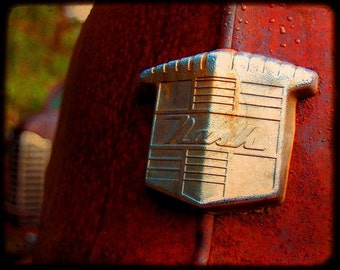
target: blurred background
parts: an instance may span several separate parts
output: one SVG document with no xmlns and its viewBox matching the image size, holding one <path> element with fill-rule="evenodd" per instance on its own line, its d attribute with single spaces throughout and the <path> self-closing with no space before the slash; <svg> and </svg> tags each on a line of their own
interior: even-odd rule
<svg viewBox="0 0 340 270">
<path fill-rule="evenodd" d="M 5 81 L 6 93 L 5 115 L 6 113 L 5 131 L 7 135 L 12 127 L 17 125 L 20 120 L 38 111 L 42 108 L 50 87 L 63 79 L 66 73 L 69 63 L 73 47 L 81 29 L 81 25 L 86 18 L 92 6 L 92 4 L 83 4 L 79 5 L 55 5 L 51 4 L 43 5 L 22 5 L 10 7 L 8 13 L 6 55 L 6 74 Z"/>
<path fill-rule="evenodd" d="M 55 130 L 58 120 L 59 110 L 62 99 L 63 82 L 67 72 L 74 45 L 79 35 L 83 23 L 91 11 L 93 2 L 81 2 L 74 4 L 30 4 L 9 6 L 7 16 L 5 48 L 4 105 L 4 139 L 3 192 L 4 218 L 3 216 L 4 243 L 3 248 L 6 262 L 10 264 L 31 264 L 32 260 L 31 256 L 39 234 L 39 221 L 43 194 L 45 169 L 48 163 Z"/>
</svg>

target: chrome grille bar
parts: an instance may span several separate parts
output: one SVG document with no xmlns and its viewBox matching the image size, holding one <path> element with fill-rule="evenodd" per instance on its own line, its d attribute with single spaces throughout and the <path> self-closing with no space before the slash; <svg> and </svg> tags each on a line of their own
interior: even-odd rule
<svg viewBox="0 0 340 270">
<path fill-rule="evenodd" d="M 50 156 L 52 142 L 48 139 L 42 137 L 35 133 L 28 131 L 24 131 L 15 136 L 9 154 L 9 164 L 10 168 L 8 193 L 6 197 L 6 209 L 10 214 L 15 216 L 16 221 L 20 224 L 37 224 L 39 221 L 41 208 L 43 199 L 43 195 L 45 176 L 45 172 Z"/>
</svg>

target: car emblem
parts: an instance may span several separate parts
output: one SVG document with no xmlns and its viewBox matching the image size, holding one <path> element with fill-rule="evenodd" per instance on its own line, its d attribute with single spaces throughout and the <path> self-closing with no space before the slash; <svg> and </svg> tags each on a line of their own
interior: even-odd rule
<svg viewBox="0 0 340 270">
<path fill-rule="evenodd" d="M 143 71 L 140 76 L 142 81 L 158 85 L 158 91 L 146 172 L 146 186 L 208 211 L 225 211 L 241 205 L 257 204 L 264 205 L 280 203 L 284 199 L 295 127 L 295 107 L 297 98 L 313 96 L 317 91 L 318 76 L 314 71 L 272 58 L 228 49 L 221 49 L 203 53 L 162 64 Z"/>
</svg>

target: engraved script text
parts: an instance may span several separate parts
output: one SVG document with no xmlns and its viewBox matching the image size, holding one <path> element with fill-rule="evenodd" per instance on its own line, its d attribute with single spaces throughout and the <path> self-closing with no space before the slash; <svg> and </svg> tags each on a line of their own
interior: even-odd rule
<svg viewBox="0 0 340 270">
<path fill-rule="evenodd" d="M 252 126 L 245 124 L 233 129 L 233 131 L 220 128 L 217 130 L 197 127 L 195 116 L 185 115 L 169 115 L 164 118 L 166 120 L 178 121 L 173 130 L 175 131 L 165 140 L 165 144 L 204 144 L 209 145 L 214 143 L 219 146 L 235 148 L 242 146 L 246 149 L 253 150 L 263 151 L 267 148 L 264 145 L 264 138 L 258 138 L 260 137 L 255 135 L 258 134 L 261 128 L 260 127 Z"/>
</svg>

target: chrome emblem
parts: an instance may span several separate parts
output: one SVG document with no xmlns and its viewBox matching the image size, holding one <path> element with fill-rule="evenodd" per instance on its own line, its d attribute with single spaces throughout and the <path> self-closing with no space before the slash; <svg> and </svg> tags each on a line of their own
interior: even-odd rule
<svg viewBox="0 0 340 270">
<path fill-rule="evenodd" d="M 318 76 L 314 71 L 272 58 L 228 49 L 221 49 L 169 62 L 143 71 L 140 76 L 141 81 L 158 85 L 158 93 L 153 123 L 145 181 L 147 186 L 203 209 L 222 209 L 241 204 L 258 203 L 263 204 L 283 202 L 294 135 L 295 121 L 295 106 L 298 97 L 306 97 L 314 95 L 317 91 Z"/>
</svg>

